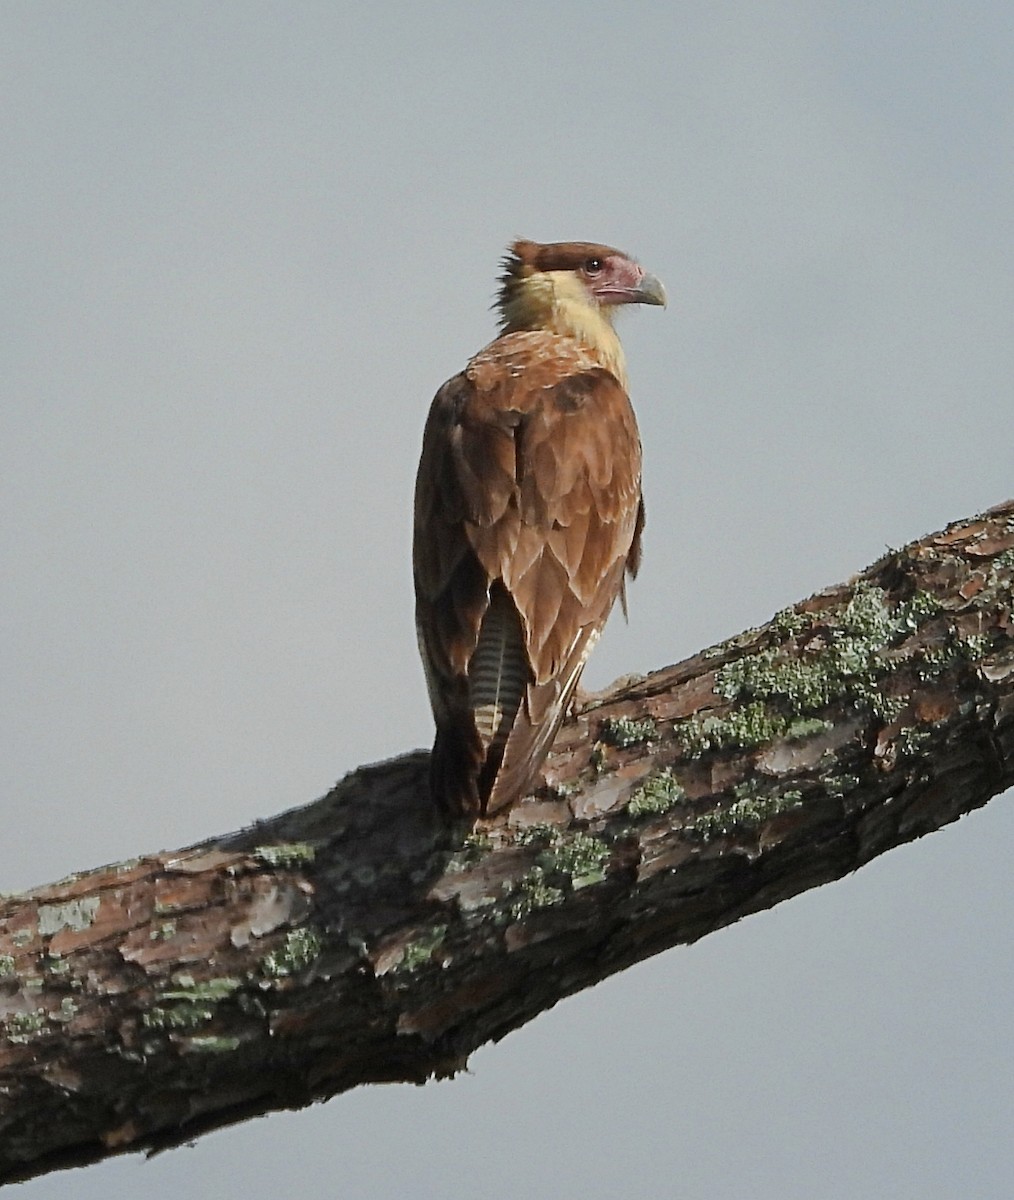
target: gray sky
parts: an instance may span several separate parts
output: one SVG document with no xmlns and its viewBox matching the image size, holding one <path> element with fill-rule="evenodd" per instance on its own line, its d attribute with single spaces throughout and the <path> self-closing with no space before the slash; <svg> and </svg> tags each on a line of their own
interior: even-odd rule
<svg viewBox="0 0 1014 1200">
<path fill-rule="evenodd" d="M 413 636 L 409 554 L 411 493 L 423 419 L 434 389 L 489 338 L 496 262 L 510 237 L 600 239 L 627 248 L 668 284 L 670 309 L 631 313 L 622 326 L 645 449 L 649 526 L 628 627 L 614 618 L 585 678 L 589 686 L 678 660 L 863 567 L 884 550 L 1014 495 L 1014 12 L 1008 4 L 654 3 L 452 4 L 4 2 L 0 7 L 0 226 L 3 244 L 0 332 L 0 772 L 5 816 L 0 885 L 9 891 L 141 852 L 185 844 L 316 797 L 355 765 L 429 743 L 431 724 Z M 1014 831 L 1008 796 L 944 832 L 888 855 L 856 875 L 606 981 L 473 1058 L 471 1075 L 441 1085 L 363 1089 L 304 1113 L 271 1116 L 146 1163 L 135 1157 L 26 1184 L 25 1198 L 317 1195 L 466 1198 L 664 1196 L 766 1200 L 975 1200 L 1009 1195 L 1014 1170 L 1010 848 Z"/>
</svg>

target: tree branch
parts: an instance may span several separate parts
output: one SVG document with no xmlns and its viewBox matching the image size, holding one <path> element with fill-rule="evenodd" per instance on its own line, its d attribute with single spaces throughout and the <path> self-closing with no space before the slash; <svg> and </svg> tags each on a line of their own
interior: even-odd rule
<svg viewBox="0 0 1014 1200">
<path fill-rule="evenodd" d="M 4 901 L 0 921 L 0 1181 L 11 1181 L 129 1150 L 163 1148 L 267 1110 L 298 1107 L 368 1081 L 423 1081 L 459 1070 L 476 1046 L 503 1036 L 562 998 L 640 960 L 854 870 L 884 851 L 955 820 L 1014 783 L 1014 507 L 1014 501 L 888 555 L 855 579 L 776 615 L 772 622 L 643 679 L 621 683 L 578 713 L 562 730 L 547 766 L 548 785 L 538 796 L 473 831 L 440 827 L 426 797 L 426 754 L 418 752 L 352 773 L 325 798 L 236 834 L 87 873 Z"/>
</svg>

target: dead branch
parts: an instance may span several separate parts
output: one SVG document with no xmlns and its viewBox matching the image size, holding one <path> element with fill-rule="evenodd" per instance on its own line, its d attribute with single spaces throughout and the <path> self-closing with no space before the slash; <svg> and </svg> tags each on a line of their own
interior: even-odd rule
<svg viewBox="0 0 1014 1200">
<path fill-rule="evenodd" d="M 1014 783 L 1014 501 L 886 556 L 861 575 L 778 614 L 767 624 L 641 680 L 623 682 L 571 719 L 556 742 L 542 793 L 476 830 L 442 828 L 426 800 L 424 752 L 355 771 L 321 800 L 235 834 L 91 872 L 3 901 L 0 925 L 0 1180 L 11 1181 L 129 1150 L 162 1148 L 268 1110 L 298 1107 L 369 1081 L 422 1081 L 459 1070 L 475 1047 L 509 1033 L 564 997 L 654 953 L 705 934 L 856 869 L 877 855 L 957 819 Z"/>
</svg>

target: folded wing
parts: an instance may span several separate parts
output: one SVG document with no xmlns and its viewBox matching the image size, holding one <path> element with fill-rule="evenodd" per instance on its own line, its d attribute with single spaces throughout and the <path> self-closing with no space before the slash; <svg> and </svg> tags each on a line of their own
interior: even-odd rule
<svg viewBox="0 0 1014 1200">
<path fill-rule="evenodd" d="M 530 787 L 560 725 L 589 654 L 624 583 L 624 572 L 636 572 L 642 523 L 640 443 L 632 407 L 619 380 L 568 341 L 550 333 L 526 332 L 500 338 L 437 393 L 428 419 L 416 488 L 414 560 L 417 628 L 437 730 L 432 763 L 432 787 L 436 800 L 455 814 L 491 814 L 515 801 Z"/>
</svg>

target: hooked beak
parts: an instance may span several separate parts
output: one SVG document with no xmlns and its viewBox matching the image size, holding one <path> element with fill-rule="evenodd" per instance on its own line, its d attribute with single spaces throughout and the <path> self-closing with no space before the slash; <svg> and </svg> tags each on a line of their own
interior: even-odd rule
<svg viewBox="0 0 1014 1200">
<path fill-rule="evenodd" d="M 663 284 L 654 274 L 645 273 L 636 288 L 632 290 L 629 302 L 655 305 L 665 307 L 667 303 L 667 295 Z"/>
<path fill-rule="evenodd" d="M 660 280 L 654 275 L 635 268 L 640 274 L 635 282 L 618 284 L 612 283 L 595 289 L 594 293 L 600 304 L 608 306 L 617 306 L 629 304 L 644 304 L 665 306 L 667 302 L 666 290 Z"/>
</svg>

